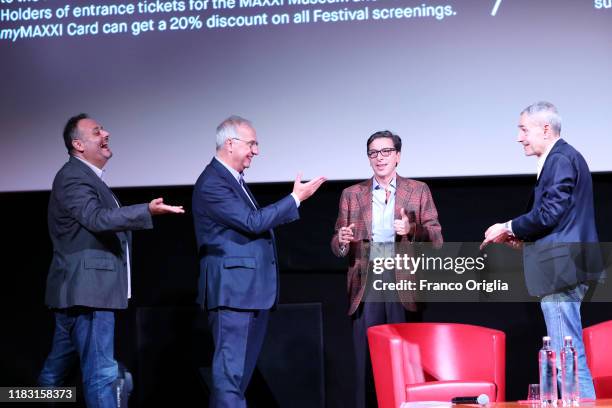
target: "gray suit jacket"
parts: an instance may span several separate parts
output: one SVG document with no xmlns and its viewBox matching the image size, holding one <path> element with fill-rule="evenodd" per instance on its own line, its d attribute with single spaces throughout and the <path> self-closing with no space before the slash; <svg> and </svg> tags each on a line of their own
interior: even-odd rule
<svg viewBox="0 0 612 408">
<path fill-rule="evenodd" d="M 69 160 L 58 172 L 54 180 L 48 207 L 48 227 L 53 246 L 53 256 L 48 275 L 45 302 L 51 308 L 65 308 L 73 306 L 84 306 L 109 309 L 127 308 L 127 262 L 126 245 L 131 245 L 131 230 L 153 228 L 151 215 L 146 204 L 119 207 L 110 189 L 89 167 L 72 156 Z"/>
</svg>

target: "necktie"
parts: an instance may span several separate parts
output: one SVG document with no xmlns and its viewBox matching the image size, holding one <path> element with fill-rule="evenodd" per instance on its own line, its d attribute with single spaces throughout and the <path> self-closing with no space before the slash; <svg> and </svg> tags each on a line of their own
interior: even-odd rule
<svg viewBox="0 0 612 408">
<path fill-rule="evenodd" d="M 390 189 L 386 188 L 385 191 L 386 196 L 385 200 L 385 204 L 388 204 L 391 193 Z"/>
<path fill-rule="evenodd" d="M 240 173 L 239 182 L 240 185 L 243 190 L 247 196 L 247 197 L 253 206 L 257 209 L 258 207 L 253 197 L 244 180 L 243 173 Z"/>
</svg>

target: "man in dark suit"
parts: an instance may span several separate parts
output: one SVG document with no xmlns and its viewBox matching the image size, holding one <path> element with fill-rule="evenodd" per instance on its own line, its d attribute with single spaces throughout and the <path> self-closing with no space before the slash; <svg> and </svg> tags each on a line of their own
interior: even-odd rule
<svg viewBox="0 0 612 408">
<path fill-rule="evenodd" d="M 164 205 L 162 197 L 147 203 L 122 207 L 103 180 L 104 166 L 112 155 L 109 145 L 110 133 L 95 121 L 83 113 L 69 119 L 63 133 L 64 142 L 70 156 L 69 160 L 59 171 L 54 180 L 48 207 L 48 227 L 53 246 L 53 256 L 48 274 L 45 300 L 47 305 L 54 310 L 56 324 L 51 352 L 48 356 L 39 377 L 39 386 L 61 386 L 73 363 L 80 360 L 86 404 L 89 408 L 116 407 L 118 403 L 113 385 L 118 378 L 118 365 L 113 356 L 114 328 L 114 309 L 126 309 L 131 292 L 130 280 L 131 230 L 152 228 L 152 215 L 184 212 L 182 207 Z"/>
<path fill-rule="evenodd" d="M 491 242 L 504 242 L 516 247 L 523 246 L 524 272 L 528 289 L 531 295 L 541 296 L 541 305 L 548 333 L 557 356 L 557 366 L 560 367 L 560 351 L 563 345 L 564 336 L 572 336 L 577 352 L 580 393 L 581 398 L 595 398 L 591 374 L 587 365 L 584 349 L 580 311 L 581 302 L 588 288 L 588 282 L 599 278 L 602 271 L 597 248 L 598 237 L 595 224 L 591 175 L 584 157 L 560 137 L 561 119 L 555 106 L 547 102 L 538 102 L 524 109 L 520 114 L 518 140 L 522 145 L 527 156 L 536 156 L 538 160 L 536 185 L 527 212 L 505 223 L 496 224 L 487 229 L 482 247 Z"/>
<path fill-rule="evenodd" d="M 218 126 L 216 137 L 216 155 L 202 173 L 195 184 L 193 195 L 193 214 L 200 261 L 200 275 L 198 301 L 207 312 L 215 346 L 212 371 L 212 388 L 210 407 L 246 408 L 244 393 L 252 375 L 264 339 L 270 308 L 276 303 L 278 295 L 278 266 L 273 227 L 299 219 L 298 206 L 313 194 L 325 180 L 322 176 L 303 184 L 299 175 L 294 184 L 293 192 L 277 202 L 261 208 L 243 180 L 243 171 L 249 167 L 254 156 L 259 153 L 256 132 L 249 120 L 232 115 Z"/>
<path fill-rule="evenodd" d="M 368 263 L 376 254 L 367 252 L 378 249 L 385 251 L 385 245 L 391 243 L 391 252 L 380 256 L 392 256 L 396 243 L 406 243 L 412 241 L 432 242 L 436 245 L 441 245 L 443 240 L 437 212 L 430 190 L 425 183 L 399 176 L 395 170 L 401 159 L 402 142 L 400 137 L 389 131 L 382 131 L 372 134 L 366 144 L 368 158 L 374 173 L 372 178 L 347 188 L 342 192 L 334 234 L 331 241 L 332 252 L 339 257 L 349 256 L 348 282 L 349 314 L 352 320 L 356 370 L 356 407 L 374 406 L 371 368 L 367 338 L 367 329 L 373 325 L 406 322 L 407 318 L 406 311 L 416 312 L 416 305 L 410 294 L 402 291 L 388 301 L 368 301 L 366 293 L 373 280 L 367 273 Z M 404 279 L 410 279 L 410 274 L 403 271 L 395 271 L 390 279 L 400 282 Z"/>
</svg>

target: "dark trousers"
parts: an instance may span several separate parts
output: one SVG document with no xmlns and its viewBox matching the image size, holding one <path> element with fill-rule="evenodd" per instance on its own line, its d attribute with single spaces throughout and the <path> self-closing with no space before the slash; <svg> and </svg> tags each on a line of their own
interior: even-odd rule
<svg viewBox="0 0 612 408">
<path fill-rule="evenodd" d="M 265 336 L 269 315 L 269 310 L 243 310 L 228 308 L 217 308 L 208 311 L 209 326 L 212 332 L 215 348 L 212 366 L 212 383 L 213 387 L 210 399 L 210 408 L 246 408 L 245 392 L 254 370 Z"/>
<path fill-rule="evenodd" d="M 355 372 L 356 384 L 355 386 L 356 408 L 377 407 L 372 369 L 367 338 L 367 329 L 372 326 L 391 323 L 402 323 L 407 321 L 407 313 L 401 303 L 397 302 L 365 302 L 360 304 L 359 308 L 352 316 L 352 323 L 353 339 L 355 355 Z"/>
<path fill-rule="evenodd" d="M 117 404 L 113 386 L 118 376 L 118 365 L 114 358 L 114 312 L 106 310 L 98 310 L 75 308 L 54 311 L 56 323 L 51 352 L 46 359 L 38 380 L 39 386 L 52 387 L 62 386 L 65 379 L 73 365 L 79 360 L 83 379 L 85 399 L 88 408 L 115 408 Z"/>
</svg>

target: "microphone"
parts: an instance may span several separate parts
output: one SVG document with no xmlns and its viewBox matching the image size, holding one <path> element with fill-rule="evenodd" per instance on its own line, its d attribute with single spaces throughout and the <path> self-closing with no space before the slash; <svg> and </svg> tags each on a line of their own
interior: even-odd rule
<svg viewBox="0 0 612 408">
<path fill-rule="evenodd" d="M 468 396 L 458 397 L 452 398 L 451 402 L 454 404 L 474 404 L 485 405 L 489 403 L 489 399 L 488 395 L 484 394 L 480 394 L 479 396 Z"/>
</svg>

